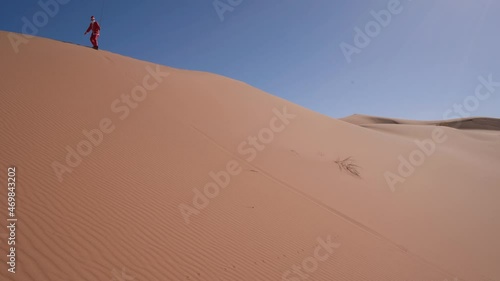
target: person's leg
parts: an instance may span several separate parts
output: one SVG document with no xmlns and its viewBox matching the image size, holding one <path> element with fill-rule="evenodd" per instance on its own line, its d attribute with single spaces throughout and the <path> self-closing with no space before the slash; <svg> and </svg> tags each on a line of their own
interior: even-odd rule
<svg viewBox="0 0 500 281">
<path fill-rule="evenodd" d="M 95 38 L 95 48 L 98 49 L 98 41 L 99 35 L 96 35 Z"/>
<path fill-rule="evenodd" d="M 94 35 L 91 35 L 90 40 L 92 44 L 94 49 L 98 48 L 97 47 L 97 40 L 96 35 L 92 34 Z"/>
</svg>

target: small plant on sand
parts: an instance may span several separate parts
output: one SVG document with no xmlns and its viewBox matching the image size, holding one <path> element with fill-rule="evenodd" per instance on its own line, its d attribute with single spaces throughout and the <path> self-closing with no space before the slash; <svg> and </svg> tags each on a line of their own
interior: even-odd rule
<svg viewBox="0 0 500 281">
<path fill-rule="evenodd" d="M 340 160 L 340 157 L 338 160 L 334 161 L 338 166 L 340 171 L 346 171 L 352 175 L 353 176 L 359 178 L 361 178 L 361 175 L 359 171 L 360 167 L 357 165 L 352 157 L 348 157 L 343 160 Z"/>
</svg>

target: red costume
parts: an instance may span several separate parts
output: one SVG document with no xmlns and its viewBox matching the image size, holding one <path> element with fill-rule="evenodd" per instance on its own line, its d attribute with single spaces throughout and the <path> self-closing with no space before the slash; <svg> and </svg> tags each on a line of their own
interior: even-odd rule
<svg viewBox="0 0 500 281">
<path fill-rule="evenodd" d="M 100 28 L 100 25 L 96 22 L 94 17 L 92 15 L 91 20 L 92 21 L 90 24 L 88 28 L 84 34 L 86 34 L 90 31 L 92 31 L 92 36 L 91 34 L 90 40 L 92 44 L 94 49 L 98 49 L 98 40 Z"/>
</svg>

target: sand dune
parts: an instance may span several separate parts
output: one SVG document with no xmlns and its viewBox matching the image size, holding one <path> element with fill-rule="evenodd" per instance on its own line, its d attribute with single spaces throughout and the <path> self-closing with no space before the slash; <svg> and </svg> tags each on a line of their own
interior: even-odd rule
<svg viewBox="0 0 500 281">
<path fill-rule="evenodd" d="M 418 125 L 427 125 L 444 126 L 458 129 L 481 130 L 491 130 L 500 131 L 500 119 L 490 118 L 482 118 L 478 117 L 472 118 L 464 118 L 454 119 L 442 121 L 422 121 L 406 120 L 394 118 L 387 118 L 363 115 L 357 114 L 340 119 L 353 124 L 365 126 L 369 125 L 382 124 L 395 124 Z"/>
<path fill-rule="evenodd" d="M 482 281 L 500 280 L 500 229 L 499 212 L 500 120 L 486 118 L 425 122 L 378 118 L 358 115 L 339 120 L 330 118 L 261 91 L 244 83 L 213 74 L 160 66 L 111 53 L 35 37 L 14 54 L 6 33 L 0 31 L 0 77 L 1 177 L 3 183 L 9 166 L 16 166 L 16 273 L 9 273 L 7 233 L 1 233 L 2 280 L 232 280 L 303 280 L 430 281 L 459 280 Z M 7 227 L 7 207 L 1 207 L 0 214 Z M 2 206 L 8 206 L 5 191 L 1 197 Z"/>
</svg>

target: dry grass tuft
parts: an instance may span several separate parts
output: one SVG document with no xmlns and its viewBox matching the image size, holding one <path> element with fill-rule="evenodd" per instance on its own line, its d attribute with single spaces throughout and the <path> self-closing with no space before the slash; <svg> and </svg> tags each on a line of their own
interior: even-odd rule
<svg viewBox="0 0 500 281">
<path fill-rule="evenodd" d="M 360 175 L 359 169 L 361 169 L 361 167 L 357 165 L 352 157 L 349 157 L 343 160 L 337 159 L 339 160 L 334 161 L 338 166 L 340 171 L 346 171 L 352 175 L 353 176 L 359 178 L 361 178 L 361 173 Z"/>
</svg>

